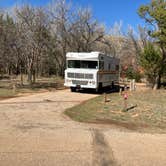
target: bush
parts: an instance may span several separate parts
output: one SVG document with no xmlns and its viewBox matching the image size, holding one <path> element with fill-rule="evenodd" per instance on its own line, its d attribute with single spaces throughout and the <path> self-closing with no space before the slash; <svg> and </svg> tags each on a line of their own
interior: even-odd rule
<svg viewBox="0 0 166 166">
<path fill-rule="evenodd" d="M 135 79 L 136 82 L 140 82 L 142 77 L 141 73 L 137 70 L 135 69 L 131 66 L 127 68 L 129 69 L 126 70 L 126 77 L 129 79 Z"/>
</svg>

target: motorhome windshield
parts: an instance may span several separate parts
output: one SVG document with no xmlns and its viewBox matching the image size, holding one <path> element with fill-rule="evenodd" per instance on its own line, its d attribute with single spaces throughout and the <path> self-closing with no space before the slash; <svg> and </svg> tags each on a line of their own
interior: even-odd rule
<svg viewBox="0 0 166 166">
<path fill-rule="evenodd" d="M 98 61 L 89 61 L 75 60 L 68 60 L 68 64 L 67 62 L 68 66 L 68 68 L 76 68 L 91 69 L 97 69 L 98 67 Z"/>
</svg>

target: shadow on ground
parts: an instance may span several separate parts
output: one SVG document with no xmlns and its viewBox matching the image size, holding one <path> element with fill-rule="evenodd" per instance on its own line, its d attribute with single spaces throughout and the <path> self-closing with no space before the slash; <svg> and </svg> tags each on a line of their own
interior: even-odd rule
<svg viewBox="0 0 166 166">
<path fill-rule="evenodd" d="M 93 89 L 81 89 L 76 92 L 82 93 L 93 94 L 102 94 L 107 93 L 108 94 L 116 92 L 120 92 L 119 91 L 121 87 L 123 91 L 124 88 L 122 87 L 117 85 L 113 87 L 103 87 L 99 92 L 95 92 L 97 91 Z"/>
</svg>

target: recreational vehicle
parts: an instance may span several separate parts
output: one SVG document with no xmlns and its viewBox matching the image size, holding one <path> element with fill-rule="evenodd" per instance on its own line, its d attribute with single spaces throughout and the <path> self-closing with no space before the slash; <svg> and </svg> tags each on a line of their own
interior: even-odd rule
<svg viewBox="0 0 166 166">
<path fill-rule="evenodd" d="M 80 89 L 89 88 L 94 89 L 97 91 L 101 89 L 103 87 L 114 85 L 115 83 L 119 82 L 119 64 L 120 60 L 116 58 L 109 56 L 106 55 L 102 53 L 98 52 L 82 53 L 71 52 L 66 54 L 66 65 L 67 67 L 65 71 L 65 83 L 64 85 L 71 88 L 71 91 L 77 91 L 75 90 Z"/>
</svg>

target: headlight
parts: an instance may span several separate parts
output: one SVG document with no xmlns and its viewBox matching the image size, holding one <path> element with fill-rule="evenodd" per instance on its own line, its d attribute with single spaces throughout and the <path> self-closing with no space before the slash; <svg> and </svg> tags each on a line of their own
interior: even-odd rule
<svg viewBox="0 0 166 166">
<path fill-rule="evenodd" d="M 95 81 L 89 81 L 89 84 L 95 85 Z"/>
<path fill-rule="evenodd" d="M 95 81 L 92 81 L 92 84 L 95 85 Z"/>
</svg>

